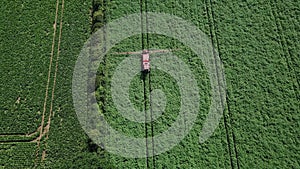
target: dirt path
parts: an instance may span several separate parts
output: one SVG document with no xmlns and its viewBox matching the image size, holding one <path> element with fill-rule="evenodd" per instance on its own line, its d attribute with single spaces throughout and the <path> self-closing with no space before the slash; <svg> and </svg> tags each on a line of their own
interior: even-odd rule
<svg viewBox="0 0 300 169">
<path fill-rule="evenodd" d="M 64 0 L 62 0 L 61 12 L 60 23 L 59 37 L 58 42 L 57 53 L 55 69 L 54 76 L 52 91 L 51 95 L 51 99 L 49 115 L 47 125 L 47 130 L 45 130 L 46 140 L 48 139 L 49 135 L 49 133 L 51 122 L 51 118 L 53 115 L 53 103 L 55 95 L 56 79 L 57 78 L 58 66 L 60 53 L 60 49 L 62 34 L 63 23 L 64 5 Z M 41 161 L 44 161 L 46 157 L 46 155 L 47 141 L 45 143 L 45 148 L 42 155 Z"/>
<path fill-rule="evenodd" d="M 38 143 L 41 139 L 44 135 L 45 137 L 46 132 L 48 132 L 49 128 L 48 124 L 46 127 L 45 126 L 43 132 L 39 135 L 40 136 L 29 142 L 34 142 Z"/>
<path fill-rule="evenodd" d="M 40 131 L 41 126 L 39 127 L 38 127 L 36 131 L 32 133 L 24 135 L 27 137 L 30 137 L 36 134 Z"/>
<path fill-rule="evenodd" d="M 35 169 L 37 166 L 37 161 L 39 153 L 40 147 L 40 141 L 43 135 L 43 130 L 45 115 L 47 103 L 48 96 L 48 92 L 50 81 L 51 72 L 53 59 L 54 53 L 55 44 L 56 34 L 57 26 L 58 14 L 59 4 L 59 0 L 57 0 L 56 3 L 56 8 L 55 21 L 53 27 L 53 33 L 52 46 L 50 60 L 48 71 L 48 77 L 46 87 L 44 102 L 43 107 L 42 119 L 40 127 L 40 134 L 38 138 L 32 141 L 36 141 L 37 143 L 36 157 L 35 162 Z"/>
</svg>

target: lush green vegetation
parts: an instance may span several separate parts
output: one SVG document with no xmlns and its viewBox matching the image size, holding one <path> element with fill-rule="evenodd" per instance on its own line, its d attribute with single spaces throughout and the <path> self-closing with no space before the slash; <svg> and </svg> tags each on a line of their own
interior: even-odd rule
<svg viewBox="0 0 300 169">
<path fill-rule="evenodd" d="M 45 141 L 47 153 L 46 160 L 40 165 L 49 168 L 68 168 L 75 166 L 80 166 L 82 161 L 78 160 L 78 159 L 86 156 L 86 161 L 93 155 L 89 156 L 83 155 L 90 151 L 89 150 L 90 144 L 77 119 L 72 100 L 72 76 L 75 63 L 78 55 L 84 43 L 90 35 L 90 26 L 91 22 L 90 17 L 90 13 L 91 1 L 65 1 L 65 6 L 63 18 L 63 24 L 62 31 L 61 48 L 57 78 L 55 94 L 55 100 L 54 106 L 55 114 L 52 119 L 50 131 L 49 135 L 49 139 Z M 96 161 L 95 164 L 99 164 Z M 88 166 L 89 162 L 86 163 Z"/>
<path fill-rule="evenodd" d="M 44 100 L 50 54 L 51 50 L 53 20 L 55 12 L 55 1 L 49 1 L 45 2 L 37 1 L 30 1 L 29 0 L 18 3 L 11 1 L 0 1 L 1 16 L 0 19 L 1 24 L 0 29 L 0 56 L 1 60 L 0 65 L 0 104 L 1 102 L 0 110 L 1 114 L 0 119 L 0 134 L 14 133 L 19 134 L 26 134 L 36 131 L 40 123 Z"/>
<path fill-rule="evenodd" d="M 34 167 L 34 163 L 35 153 L 36 143 L 26 143 L 21 142 L 17 143 L 13 143 L 1 144 L 0 147 L 0 155 L 1 159 L 0 164 L 0 168 L 32 168 Z"/>
<path fill-rule="evenodd" d="M 7 0 L 0 3 L 1 14 L 0 37 L 0 158 L 0 168 L 155 168 L 300 168 L 299 159 L 300 144 L 299 139 L 300 60 L 299 54 L 300 40 L 299 14 L 300 3 L 292 1 L 224 1 L 208 0 L 204 1 L 192 0 L 149 0 L 145 1 L 121 0 L 78 0 L 64 2 L 63 21 L 59 26 L 62 1 L 59 1 L 58 19 L 52 68 L 50 76 L 49 93 L 46 107 L 44 128 L 50 112 L 51 96 L 55 71 L 55 62 L 58 44 L 60 40 L 58 67 L 49 138 L 43 137 L 39 149 L 34 141 L 40 133 L 36 132 L 41 123 L 51 53 L 56 4 L 55 0 L 46 1 L 32 0 L 17 2 Z M 138 110 L 150 109 L 149 92 L 155 89 L 162 89 L 167 99 L 165 112 L 155 122 L 144 124 L 136 123 L 123 118 L 117 110 L 113 102 L 110 90 L 112 76 L 119 63 L 129 55 L 119 55 L 114 52 L 140 51 L 144 48 L 157 49 L 179 49 L 172 52 L 189 66 L 196 78 L 201 99 L 198 118 L 195 125 L 184 140 L 169 151 L 153 157 L 136 159 L 126 158 L 108 153 L 92 142 L 83 131 L 77 119 L 72 100 L 72 74 L 77 57 L 84 43 L 91 34 L 108 22 L 126 15 L 142 11 L 163 12 L 178 16 L 192 22 L 211 38 L 214 46 L 218 51 L 225 67 L 227 87 L 227 106 L 216 132 L 203 144 L 199 144 L 199 135 L 210 104 L 210 88 L 208 75 L 200 59 L 187 47 L 177 40 L 159 35 L 137 35 L 124 40 L 113 48 L 105 57 L 105 63 L 99 67 L 95 93 L 100 109 L 109 123 L 117 130 L 130 136 L 143 137 L 156 135 L 167 129 L 175 120 L 179 112 L 181 95 L 175 80 L 168 73 L 152 69 L 150 74 L 135 76 L 130 85 L 130 100 Z M 62 37 L 59 41 L 60 26 L 62 26 Z M 45 150 L 45 157 L 41 156 Z"/>
<path fill-rule="evenodd" d="M 299 124 L 296 122 L 299 117 L 299 98 L 296 90 L 299 86 L 295 83 L 295 74 L 291 69 L 299 69 L 299 67 L 292 66 L 297 64 L 296 57 L 287 53 L 283 45 L 284 41 L 283 33 L 275 18 L 279 12 L 274 4 L 262 1 L 230 3 L 223 1 L 219 1 L 213 4 L 214 13 L 215 27 L 217 27 L 216 35 L 219 42 L 219 50 L 226 69 L 226 73 L 228 93 L 228 97 L 232 126 L 235 136 L 236 149 L 240 167 L 244 168 L 249 167 L 267 168 L 269 166 L 280 166 L 290 168 L 299 167 L 297 151 L 299 144 L 296 134 L 299 130 Z M 291 64 L 292 59 L 295 63 Z"/>
<path fill-rule="evenodd" d="M 27 0 L 22 2 L 8 1 L 0 1 L 1 8 L 0 45 L 0 113 L 0 168 L 32 168 L 34 165 L 34 160 L 36 148 L 36 143 L 29 143 L 38 135 L 34 134 L 40 126 L 43 108 L 48 71 L 49 61 L 51 49 L 52 37 L 53 20 L 55 13 L 55 1 L 36 1 Z M 33 133 L 32 137 L 25 135 Z"/>
<path fill-rule="evenodd" d="M 297 72 L 297 57 L 287 53 L 280 35 L 282 33 L 276 19 L 278 8 L 262 2 L 233 3 L 221 2 L 209 2 L 202 3 L 195 1 L 188 3 L 171 1 L 163 4 L 156 1 L 148 1 L 148 11 L 171 13 L 191 21 L 211 37 L 214 45 L 219 51 L 224 64 L 228 83 L 228 106 L 225 111 L 225 117 L 214 137 L 209 140 L 207 144 L 199 146 L 195 138 L 201 127 L 201 117 L 195 128 L 195 132 L 191 131 L 190 135 L 171 151 L 158 156 L 153 159 L 148 159 L 150 167 L 166 167 L 170 165 L 179 166 L 185 158 L 190 164 L 185 164 L 181 167 L 210 166 L 216 168 L 223 166 L 242 167 L 263 167 L 283 164 L 289 166 L 297 165 L 293 159 L 297 159 L 295 144 L 298 144 L 294 135 L 299 127 L 295 121 L 298 117 L 297 112 L 299 105 L 298 89 L 299 85 L 295 76 Z M 173 103 L 171 109 L 166 108 L 167 119 L 161 118 L 153 124 L 154 128 L 154 134 L 163 131 L 174 120 L 171 114 L 176 112 L 176 100 L 181 96 L 177 94 L 172 80 L 165 74 L 153 70 L 151 74 L 151 83 L 153 88 L 160 87 L 160 83 L 173 86 L 164 88 L 170 91 L 165 91 L 167 95 L 171 92 L 174 96 L 169 101 Z M 144 126 L 138 126 L 133 129 L 131 123 L 113 114 L 117 112 L 115 108 L 107 114 L 108 118 L 112 116 L 111 122 L 116 129 L 133 136 L 137 129 L 142 130 Z M 148 40 L 150 48 L 184 48 L 181 44 L 177 45 L 166 38 L 150 35 Z M 135 40 L 124 41 L 116 48 L 120 51 L 138 51 L 139 47 L 135 50 L 131 47 L 140 40 L 136 38 L 131 38 Z M 113 157 L 119 167 L 125 167 L 140 166 L 135 161 L 121 158 Z M 133 102 L 139 102 L 141 110 L 142 104 L 142 89 L 137 87 L 139 83 L 133 82 L 135 99 Z M 188 63 L 193 65 L 188 56 L 194 56 L 185 49 L 181 50 L 186 53 L 174 52 Z M 122 59 L 111 58 L 119 56 L 108 56 L 109 60 L 117 60 L 110 65 L 118 64 Z M 213 152 L 221 147 L 224 151 L 215 157 Z M 269 120 L 282 124 L 274 127 Z M 113 107 L 112 100 L 108 99 L 108 107 Z M 198 73 L 199 77 L 205 77 L 205 73 Z M 112 72 L 116 68 L 112 66 L 108 72 Z M 169 164 L 166 159 L 174 159 Z M 210 155 L 202 156 L 211 151 Z M 127 11 L 133 11 L 128 6 Z M 125 42 L 129 47 L 123 47 Z M 196 152 L 189 150 L 197 148 Z M 247 15 L 239 15 L 243 12 Z M 110 13 L 111 18 L 115 16 Z M 126 163 L 119 163 L 126 160 Z M 138 82 L 140 77 L 136 77 Z M 164 79 L 168 79 L 166 84 Z M 206 112 L 204 107 L 204 117 Z M 208 103 L 207 99 L 204 104 Z M 123 2 L 129 4 L 131 2 Z M 282 160 L 278 160 L 281 156 Z"/>
</svg>

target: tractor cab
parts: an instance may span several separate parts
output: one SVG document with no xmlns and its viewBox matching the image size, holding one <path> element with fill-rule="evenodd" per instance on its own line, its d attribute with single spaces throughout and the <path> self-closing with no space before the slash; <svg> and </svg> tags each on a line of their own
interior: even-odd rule
<svg viewBox="0 0 300 169">
<path fill-rule="evenodd" d="M 149 51 L 147 50 L 143 50 L 142 55 L 142 71 L 145 72 L 149 72 L 150 70 L 150 64 L 149 55 Z"/>
</svg>

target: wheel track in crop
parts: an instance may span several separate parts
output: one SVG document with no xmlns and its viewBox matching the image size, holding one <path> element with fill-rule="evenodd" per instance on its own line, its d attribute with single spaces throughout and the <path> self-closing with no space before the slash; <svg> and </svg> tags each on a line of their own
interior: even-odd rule
<svg viewBox="0 0 300 169">
<path fill-rule="evenodd" d="M 147 77 L 145 73 L 143 71 L 142 73 L 143 83 L 143 87 L 144 103 L 144 104 L 145 123 L 145 127 L 146 147 L 146 156 L 145 160 L 146 164 L 146 169 L 149 168 L 149 162 L 148 158 L 149 154 L 148 143 L 148 136 L 147 119 L 148 121 L 147 116 L 146 110 L 147 108 L 147 100 L 146 83 L 146 77 Z M 140 5 L 141 21 L 141 29 L 142 35 L 141 33 L 142 39 L 141 38 L 142 46 L 142 51 L 145 47 L 145 45 L 144 38 L 145 38 L 143 33 L 144 31 L 144 26 L 143 9 L 144 5 L 143 5 L 145 0 L 140 0 Z"/>
<path fill-rule="evenodd" d="M 30 133 L 24 134 L 4 134 L 0 135 L 0 144 L 13 143 L 20 143 L 20 142 L 24 143 L 28 142 L 28 143 L 32 142 L 32 140 L 36 139 L 36 134 L 37 136 L 40 130 L 40 128 L 39 126 L 36 130 L 36 131 Z M 14 137 L 7 140 L 3 139 L 4 138 L 7 137 Z"/>
<path fill-rule="evenodd" d="M 149 101 L 150 117 L 151 134 L 152 158 L 152 165 L 154 169 L 155 167 L 155 159 L 154 144 L 155 146 L 154 139 L 154 128 L 153 115 L 152 102 L 152 98 L 151 94 L 152 90 L 151 83 L 151 70 L 149 73 Z M 149 25 L 148 16 L 147 12 L 149 12 L 148 9 L 148 0 L 145 0 L 146 19 L 146 33 L 147 31 L 146 38 L 147 46 L 145 47 L 149 50 L 148 51 L 150 50 L 149 33 Z M 150 60 L 152 59 L 150 58 L 149 58 Z M 162 51 L 161 49 L 160 51 Z"/>
<path fill-rule="evenodd" d="M 61 11 L 61 15 L 60 26 L 58 44 L 55 69 L 53 80 L 53 83 L 51 97 L 50 109 L 48 119 L 47 125 L 44 127 L 45 120 L 45 116 L 47 103 L 49 86 L 50 82 L 51 73 L 53 60 L 55 47 L 56 34 L 57 28 L 58 18 L 59 4 L 60 0 L 57 0 L 56 3 L 55 21 L 53 26 L 54 30 L 53 37 L 51 53 L 49 67 L 47 83 L 46 87 L 46 91 L 42 116 L 42 119 L 40 127 L 40 136 L 30 142 L 37 142 L 37 146 L 35 162 L 35 168 L 36 168 L 38 164 L 39 154 L 41 142 L 42 137 L 46 135 L 46 139 L 48 139 L 48 135 L 50 127 L 51 117 L 53 112 L 52 111 L 53 108 L 54 94 L 55 89 L 56 81 L 58 66 L 58 61 L 60 50 L 61 37 L 62 29 L 62 21 L 64 4 L 64 0 L 62 0 Z M 41 159 L 45 159 L 46 153 L 44 149 Z M 46 146 L 48 145 L 45 142 Z"/>
<path fill-rule="evenodd" d="M 290 61 L 290 59 L 292 63 L 292 58 L 293 58 L 291 53 L 290 50 L 288 50 L 287 40 L 285 38 L 283 34 L 283 29 L 281 23 L 278 19 L 279 14 L 278 13 L 277 11 L 279 10 L 277 4 L 277 0 L 269 0 L 268 3 L 269 7 L 270 5 L 271 14 L 275 22 L 276 26 L 276 31 L 278 36 L 277 36 L 279 40 L 278 42 L 280 46 L 284 56 L 286 64 L 287 64 L 289 73 L 293 81 L 296 85 L 293 84 L 292 86 L 297 100 L 299 101 L 299 94 L 296 92 L 300 90 L 299 89 L 300 84 L 298 79 L 297 77 L 297 73 L 291 64 Z M 271 4 L 274 4 L 274 8 L 276 9 L 273 9 Z"/>
<path fill-rule="evenodd" d="M 225 108 L 225 104 L 227 105 L 228 115 L 228 120 L 225 111 L 223 111 L 224 126 L 225 126 L 227 141 L 228 148 L 229 152 L 231 168 L 234 168 L 234 162 L 232 157 L 233 155 L 231 151 L 231 141 L 230 135 L 232 135 L 233 145 L 234 154 L 235 154 L 237 168 L 240 169 L 240 167 L 238 153 L 236 145 L 236 139 L 235 135 L 233 131 L 228 125 L 229 123 L 231 127 L 232 125 L 232 116 L 230 108 L 229 99 L 230 98 L 228 93 L 226 89 L 226 104 L 224 101 L 222 97 L 221 96 L 222 104 Z M 215 15 L 214 13 L 212 0 L 207 0 L 206 3 L 206 11 L 208 19 L 210 32 L 210 36 L 212 44 L 217 46 L 217 49 L 219 53 L 220 58 L 221 60 L 221 55 L 219 45 L 218 37 L 216 31 Z M 216 63 L 216 53 L 217 52 L 213 51 L 214 59 Z M 221 75 L 217 74 L 218 82 L 219 85 L 220 83 L 220 76 Z M 215 72 L 219 72 L 217 65 L 216 67 L 217 71 Z M 221 89 L 219 88 L 220 93 L 221 93 Z"/>
<path fill-rule="evenodd" d="M 54 77 L 52 89 L 51 98 L 50 108 L 49 113 L 48 122 L 46 127 L 47 129 L 45 133 L 46 137 L 45 144 L 45 149 L 43 151 L 42 158 L 43 156 L 42 161 L 45 159 L 47 146 L 48 146 L 47 141 L 49 137 L 49 132 L 51 124 L 51 118 L 53 115 L 53 104 L 55 96 L 55 91 L 56 83 L 58 68 L 60 52 L 61 41 L 62 35 L 63 22 L 64 6 L 64 0 L 62 0 L 61 10 L 60 25 L 59 36 L 57 50 L 56 64 L 55 67 Z"/>
<path fill-rule="evenodd" d="M 150 124 L 151 135 L 151 139 L 152 155 L 151 153 L 152 159 L 152 168 L 155 168 L 154 146 L 154 133 L 153 118 L 152 103 L 151 90 L 152 92 L 151 83 L 151 70 L 148 74 L 148 84 L 146 84 L 147 74 L 143 74 L 144 97 L 144 103 L 145 123 L 145 127 L 146 147 L 146 168 L 150 167 L 149 155 L 150 157 L 149 150 L 149 146 L 148 148 L 149 143 L 148 136 L 148 130 L 149 130 L 147 121 L 150 120 L 149 124 Z M 149 33 L 143 34 L 144 30 L 147 33 L 149 29 L 148 20 L 148 14 L 147 16 L 148 8 L 148 4 L 147 0 L 140 0 L 141 23 L 142 34 L 142 50 L 145 49 L 149 50 Z M 150 115 L 150 119 L 147 119 L 147 110 L 146 112 L 148 105 L 148 99 L 147 95 L 149 94 L 149 103 Z M 149 91 L 149 93 L 146 92 Z"/>
<path fill-rule="evenodd" d="M 47 103 L 48 97 L 48 93 L 50 82 L 52 66 L 53 59 L 55 47 L 56 32 L 57 28 L 58 13 L 59 5 L 59 0 L 56 1 L 56 6 L 55 21 L 53 26 L 54 30 L 53 34 L 52 47 L 51 51 L 49 67 L 48 71 L 48 75 L 46 88 L 44 102 L 43 107 L 42 118 L 40 130 L 40 135 L 38 139 L 37 137 L 37 142 L 38 146 L 39 146 L 42 135 L 44 124 L 45 115 Z"/>
<path fill-rule="evenodd" d="M 36 131 L 30 133 L 24 134 L 19 133 L 21 134 L 14 134 L 16 133 L 12 134 L 8 133 L 0 134 L 0 137 L 14 136 L 21 137 L 31 137 L 38 133 L 40 131 L 40 127 L 38 127 Z"/>
<path fill-rule="evenodd" d="M 151 90 L 152 92 L 151 81 L 151 72 L 149 72 L 149 94 L 150 92 L 149 99 L 149 107 L 150 111 L 151 131 L 151 135 L 152 151 L 152 158 L 153 168 L 155 168 L 155 159 L 154 152 L 155 154 L 154 149 L 154 127 L 153 116 L 152 101 Z"/>
</svg>

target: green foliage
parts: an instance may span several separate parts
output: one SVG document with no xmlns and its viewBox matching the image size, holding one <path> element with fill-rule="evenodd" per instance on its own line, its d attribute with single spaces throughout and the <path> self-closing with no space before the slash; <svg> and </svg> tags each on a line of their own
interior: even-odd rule
<svg viewBox="0 0 300 169">
<path fill-rule="evenodd" d="M 104 23 L 104 14 L 102 10 L 97 10 L 99 11 L 95 11 L 93 14 L 93 21 L 96 22 Z"/>
<path fill-rule="evenodd" d="M 92 33 L 96 32 L 98 29 L 105 25 L 106 21 L 106 14 L 108 9 L 109 11 L 109 7 L 108 3 L 110 3 L 106 0 L 93 0 L 92 7 L 92 28 L 91 26 Z"/>
<path fill-rule="evenodd" d="M 299 115 L 299 48 L 299 3 L 288 1 L 273 3 L 262 1 L 228 1 L 168 0 L 163 2 L 156 0 L 147 0 L 147 10 L 153 12 L 165 12 L 181 17 L 192 22 L 211 38 L 214 45 L 219 52 L 225 68 L 227 85 L 227 106 L 223 118 L 213 136 L 202 144 L 198 144 L 198 137 L 210 105 L 210 89 L 208 75 L 199 58 L 187 47 L 178 41 L 167 37 L 149 34 L 148 44 L 151 49 L 180 49 L 172 52 L 188 65 L 196 77 L 201 98 L 199 114 L 195 124 L 185 139 L 169 151 L 149 159 L 130 159 L 108 153 L 92 143 L 81 128 L 72 104 L 72 74 L 77 57 L 90 32 L 94 32 L 108 22 L 128 14 L 141 12 L 139 1 L 123 0 L 117 1 L 97 0 L 84 2 L 77 0 L 75 1 L 66 1 L 63 19 L 63 33 L 60 49 L 59 68 L 56 82 L 55 99 L 53 109 L 55 113 L 52 118 L 49 139 L 42 138 L 42 148 L 47 149 L 46 160 L 37 167 L 39 168 L 145 168 L 148 160 L 148 168 L 281 168 L 299 168 Z M 1 15 L 0 20 L 0 59 L 0 134 L 28 134 L 36 130 L 40 124 L 46 88 L 56 1 L 25 0 L 21 3 L 6 0 L 0 2 Z M 115 52 L 138 51 L 142 50 L 142 34 L 124 40 L 111 50 L 100 67 L 96 79 L 96 90 L 89 93 L 96 96 L 100 109 L 109 123 L 117 130 L 130 136 L 146 137 L 146 127 L 148 136 L 157 135 L 168 128 L 178 116 L 180 93 L 175 81 L 167 72 L 151 69 L 151 89 L 163 89 L 168 100 L 164 114 L 154 122 L 146 125 L 132 122 L 122 117 L 117 111 L 111 97 L 110 88 L 110 80 L 117 65 L 127 56 L 112 54 Z M 34 168 L 34 161 L 36 157 L 36 143 L 27 143 L 34 137 L 11 136 L 0 136 L 0 168 Z M 139 111 L 149 107 L 149 100 L 145 100 L 144 92 L 149 95 L 149 75 L 146 75 L 144 84 L 141 76 L 135 76 L 130 85 L 130 99 Z M 54 64 L 49 81 L 53 81 Z M 92 17 L 88 11 L 92 5 Z M 46 109 L 49 110 L 49 99 Z M 88 82 L 93 85 L 93 81 Z"/>
<path fill-rule="evenodd" d="M 295 133 L 295 130 L 287 126 L 288 124 L 298 128 L 292 121 L 298 118 L 297 111 L 297 91 L 298 85 L 293 72 L 289 70 L 291 66 L 287 65 L 283 56 L 288 55 L 288 51 L 282 54 L 278 32 L 274 31 L 277 26 L 269 8 L 275 8 L 273 4 L 265 4 L 261 2 L 234 3 L 225 1 L 211 3 L 207 1 L 203 3 L 198 1 L 190 1 L 186 3 L 182 1 L 168 1 L 162 4 L 155 0 L 150 0 L 148 4 L 148 11 L 159 12 L 167 12 L 191 21 L 195 24 L 212 39 L 215 47 L 219 50 L 221 58 L 224 63 L 228 90 L 228 106 L 225 110 L 225 121 L 221 121 L 219 127 L 212 137 L 205 144 L 199 145 L 197 138 L 209 107 L 209 90 L 206 72 L 201 63 L 193 53 L 177 42 L 171 42 L 164 37 L 149 35 L 150 48 L 179 48 L 183 50 L 173 52 L 190 65 L 194 73 L 198 75 L 197 79 L 202 93 L 201 108 L 196 124 L 187 137 L 170 151 L 158 156 L 154 157 L 154 162 L 150 166 L 155 166 L 159 168 L 167 168 L 171 166 L 182 168 L 197 168 L 201 166 L 205 168 L 221 168 L 230 166 L 235 167 L 263 167 L 277 165 L 282 162 L 289 166 L 296 165 L 295 161 L 287 158 L 282 161 L 274 160 L 279 158 L 280 153 L 275 153 L 276 149 L 293 159 L 297 159 L 295 146 L 297 143 L 291 133 Z M 142 135 L 144 131 L 142 126 L 130 127 L 136 125 L 125 120 L 116 111 L 108 93 L 106 118 L 107 117 L 114 128 L 129 135 Z M 153 87 L 159 87 L 160 82 L 168 86 L 166 92 L 174 91 L 170 101 L 174 103 L 180 97 L 177 93 L 172 80 L 164 73 L 151 69 L 151 83 Z M 172 104 L 172 110 L 167 108 L 165 113 L 169 116 L 163 116 L 154 123 L 154 135 L 166 129 L 176 117 L 176 104 Z M 110 11 L 108 17 L 117 18 L 122 16 L 121 11 L 128 14 L 139 7 L 128 7 L 124 3 L 134 6 L 131 2 L 114 3 L 113 9 L 121 9 Z M 139 86 L 138 77 L 133 80 L 131 97 L 136 107 L 141 110 L 142 90 Z M 110 156 L 119 168 L 133 167 L 137 168 L 144 160 L 132 160 L 115 156 Z M 132 46 L 136 46 L 141 40 L 132 41 L 126 40 L 116 46 L 115 52 L 132 51 Z M 112 67 L 108 68 L 109 72 L 113 71 L 115 67 L 122 59 L 111 58 L 118 56 L 113 55 L 107 57 Z M 291 59 L 290 65 L 298 64 L 294 53 Z M 275 131 L 284 131 L 291 134 L 283 134 L 279 137 Z M 280 124 L 275 127 L 267 120 L 271 120 Z M 291 147 L 285 149 L 282 141 Z M 260 164 L 253 164 L 259 159 Z M 299 70 L 293 65 L 295 72 Z M 280 112 L 287 111 L 288 115 Z M 289 36 L 293 34 L 284 33 Z M 147 160 L 152 161 L 153 157 Z M 289 104 L 283 100 L 288 100 Z M 243 8 L 247 8 L 246 12 Z M 127 163 L 119 163 L 125 161 Z"/>
<path fill-rule="evenodd" d="M 45 2 L 39 1 L 27 1 L 22 1 L 22 5 L 13 1 L 1 1 L 0 4 L 1 15 L 0 20 L 0 40 L 1 38 L 0 47 L 0 115 L 0 134 L 10 133 L 25 134 L 35 131 L 39 126 L 41 119 L 41 113 L 43 110 L 43 105 L 45 94 L 51 48 L 53 29 L 52 31 L 53 24 L 52 15 L 55 11 L 53 3 L 49 1 Z M 46 10 L 36 7 L 43 6 Z"/>
<path fill-rule="evenodd" d="M 79 169 L 77 168 L 84 169 L 114 169 L 108 161 L 106 161 L 106 158 L 102 155 L 98 153 L 94 152 L 82 152 L 77 154 L 73 157 L 63 163 L 54 163 L 51 167 L 55 168 L 68 169 Z"/>
<path fill-rule="evenodd" d="M 283 3 L 266 3 L 263 1 L 241 2 L 237 3 L 220 1 L 213 4 L 215 19 L 215 25 L 219 28 L 217 33 L 220 46 L 219 51 L 224 62 L 227 82 L 229 104 L 230 108 L 231 127 L 235 135 L 235 143 L 237 156 L 239 160 L 241 168 L 268 168 L 276 166 L 282 168 L 298 168 L 299 164 L 296 159 L 300 158 L 298 151 L 299 143 L 295 134 L 299 127 L 294 120 L 299 118 L 299 99 L 297 99 L 297 86 L 295 83 L 295 77 L 290 60 L 296 57 L 290 54 L 286 49 L 287 46 L 282 46 L 288 38 L 285 35 L 290 34 L 295 30 L 282 30 L 279 21 L 280 15 L 286 16 L 278 10 L 282 7 Z M 299 45 L 299 42 L 294 41 L 293 45 Z M 285 0 L 284 4 L 292 5 Z M 285 23 L 290 22 L 287 17 Z"/>
<path fill-rule="evenodd" d="M 33 168 L 34 166 L 34 161 L 36 144 L 34 143 L 19 143 L 17 144 L 13 143 L 10 143 L 6 144 L 0 144 L 0 167 L 9 168 Z"/>
</svg>

